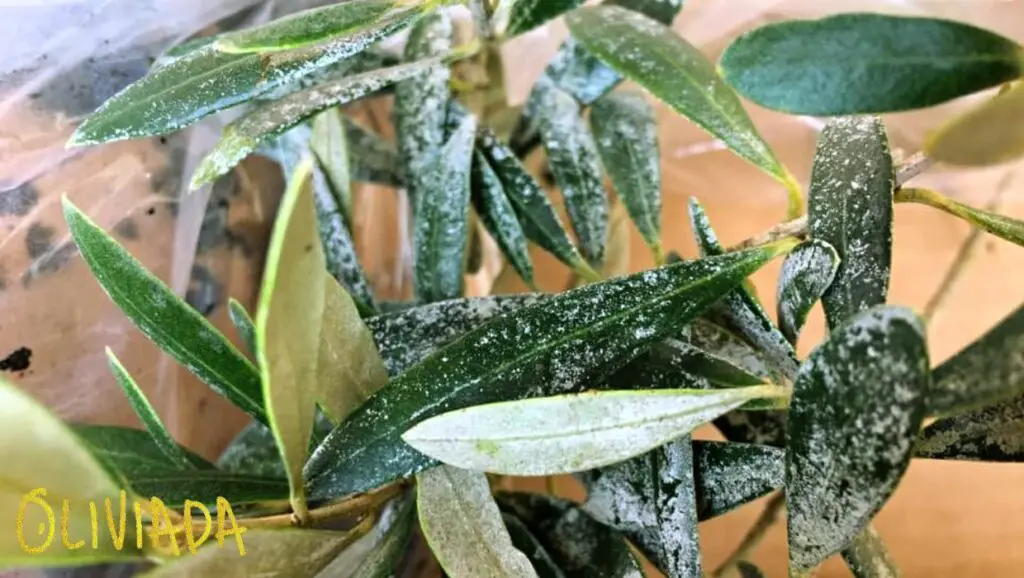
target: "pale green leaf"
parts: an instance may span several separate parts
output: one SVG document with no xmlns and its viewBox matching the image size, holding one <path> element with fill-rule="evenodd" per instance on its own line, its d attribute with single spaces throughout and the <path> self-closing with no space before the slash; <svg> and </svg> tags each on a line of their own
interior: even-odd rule
<svg viewBox="0 0 1024 578">
<path fill-rule="evenodd" d="M 563 474 L 602 467 L 637 456 L 680 437 L 732 409 L 754 399 L 784 396 L 785 392 L 774 386 L 749 387 L 718 390 L 605 391 L 482 405 L 445 413 L 421 422 L 403 434 L 402 439 L 417 450 L 439 461 L 463 468 L 507 475 L 534 476 Z"/>
<path fill-rule="evenodd" d="M 212 324 L 156 277 L 150 273 L 110 236 L 87 217 L 65 196 L 63 200 L 64 215 L 74 240 L 90 269 L 109 297 L 146 336 L 218 393 L 260 421 L 265 422 L 259 371 Z"/>
<path fill-rule="evenodd" d="M 339 108 L 333 106 L 313 118 L 310 147 L 327 182 L 346 224 L 350 231 L 352 226 L 352 182 L 346 124 Z"/>
<path fill-rule="evenodd" d="M 924 151 L 930 159 L 953 165 L 979 167 L 1001 164 L 1024 156 L 1024 127 L 1018 120 L 1024 116 L 1024 83 L 1018 83 L 1007 91 L 948 121 L 928 136 L 924 146 Z"/>
<path fill-rule="evenodd" d="M 242 304 L 233 298 L 229 298 L 228 307 L 229 317 L 238 334 L 250 355 L 256 356 L 255 339 L 255 330 L 253 321 L 248 312 Z"/>
<path fill-rule="evenodd" d="M 915 202 L 933 207 L 960 218 L 985 231 L 1017 245 L 1024 246 L 1024 221 L 991 212 L 978 209 L 959 203 L 935 191 L 921 188 L 900 188 L 896 193 L 896 202 Z"/>
<path fill-rule="evenodd" d="M 420 474 L 417 479 L 417 503 L 421 527 L 429 545 L 448 576 L 452 578 L 504 577 L 511 578 L 538 577 L 528 558 L 513 546 L 497 505 L 492 497 L 488 480 L 484 474 L 446 466 L 440 466 Z"/>
<path fill-rule="evenodd" d="M 812 308 L 832 284 L 838 269 L 840 261 L 837 251 L 830 244 L 819 239 L 813 239 L 800 245 L 789 254 L 784 262 L 778 281 L 777 300 L 777 314 L 780 329 L 790 343 L 795 345 L 800 332 Z"/>
<path fill-rule="evenodd" d="M 786 477 L 786 488 L 790 565 L 793 570 L 809 570 L 845 548 L 866 526 L 895 490 L 913 455 L 914 445 L 925 414 L 925 397 L 931 381 L 923 324 L 909 309 L 880 306 L 857 314 L 833 330 L 828 340 L 811 353 L 796 379 L 790 409 Z"/>
</svg>

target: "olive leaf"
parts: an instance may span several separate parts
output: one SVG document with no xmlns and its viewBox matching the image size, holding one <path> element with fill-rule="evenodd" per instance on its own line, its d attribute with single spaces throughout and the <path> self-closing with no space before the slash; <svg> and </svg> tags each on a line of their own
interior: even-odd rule
<svg viewBox="0 0 1024 578">
<path fill-rule="evenodd" d="M 145 335 L 215 391 L 258 420 L 266 424 L 259 372 L 209 321 L 177 295 L 165 284 L 150 273 L 110 236 L 87 217 L 66 196 L 62 199 L 64 215 L 75 243 L 96 279 L 110 298 Z"/>
<path fill-rule="evenodd" d="M 168 462 L 166 453 L 155 441 L 148 431 L 137 429 L 112 426 L 73 424 L 71 429 L 89 451 L 112 473 L 114 477 L 123 481 L 134 472 L 161 471 L 181 468 Z M 190 469 L 213 470 L 216 466 L 177 443 L 179 452 L 188 459 Z"/>
<path fill-rule="evenodd" d="M 581 117 L 581 108 L 570 95 L 550 84 L 542 92 L 539 116 L 539 126 L 548 162 L 558 187 L 562 194 L 570 222 L 578 238 L 583 255 L 592 266 L 603 265 L 608 226 L 608 201 L 603 181 L 600 157 L 590 132 Z"/>
<path fill-rule="evenodd" d="M 812 569 L 830 556 L 844 549 L 864 528 L 891 495 L 910 462 L 916 437 L 926 412 L 925 397 L 930 384 L 929 365 L 923 325 L 912 312 L 904 308 L 881 306 L 860 312 L 833 330 L 828 340 L 812 353 L 797 376 L 790 408 L 786 477 L 786 492 L 791 569 Z"/>
<path fill-rule="evenodd" d="M 765 107 L 794 114 L 825 116 L 904 111 L 932 106 L 1012 80 L 1020 76 L 1024 67 L 1024 50 L 1012 40 L 965 23 L 922 17 L 905 17 L 866 13 L 847 13 L 814 20 L 793 20 L 765 25 L 735 39 L 721 57 L 720 66 L 724 78 L 745 97 Z"/>
<path fill-rule="evenodd" d="M 354 122 L 346 116 L 343 120 L 345 127 L 352 179 L 356 181 L 369 182 L 397 188 L 405 185 L 405 172 L 401 157 L 393 144 L 386 141 L 379 135 Z"/>
<path fill-rule="evenodd" d="M 266 426 L 256 421 L 252 421 L 238 433 L 221 454 L 217 461 L 217 466 L 225 471 L 285 479 L 287 476 L 273 432 Z"/>
<path fill-rule="evenodd" d="M 442 465 L 417 476 L 417 503 L 421 527 L 428 544 L 447 574 L 453 578 L 470 578 L 480 576 L 527 578 L 537 576 L 528 558 L 514 547 L 497 505 L 494 501 L 487 478 L 484 474 Z"/>
<path fill-rule="evenodd" d="M 347 47 L 353 54 L 406 26 L 428 8 L 430 1 L 420 6 L 398 0 L 349 0 L 343 2 L 301 11 L 249 29 L 222 34 L 215 43 L 217 51 L 231 53 L 267 53 L 325 43 L 333 47 Z"/>
<path fill-rule="evenodd" d="M 525 554 L 530 561 L 539 578 L 566 578 L 563 573 L 540 542 L 519 518 L 509 513 L 502 513 L 502 518 L 511 538 L 513 546 Z"/>
<path fill-rule="evenodd" d="M 1024 397 L 1018 396 L 980 409 L 939 419 L 929 425 L 922 431 L 915 449 L 917 457 L 971 461 L 1006 462 L 1024 462 L 1024 405 Z"/>
<path fill-rule="evenodd" d="M 830 120 L 820 134 L 812 170 L 809 198 L 808 224 L 811 238 L 825 241 L 833 246 L 841 260 L 833 282 L 822 298 L 825 314 L 830 328 L 834 328 L 859 311 L 885 303 L 890 279 L 892 243 L 893 196 L 895 174 L 885 126 L 878 117 L 844 117 Z"/>
<path fill-rule="evenodd" d="M 785 474 L 785 451 L 774 447 L 743 443 L 703 441 L 693 441 L 694 476 L 696 491 L 696 508 L 698 519 L 702 521 L 711 519 L 757 499 L 783 486 Z"/>
<path fill-rule="evenodd" d="M 614 529 L 600 523 L 572 502 L 545 495 L 501 492 L 494 496 L 502 512 L 513 515 L 520 520 L 539 541 L 567 578 L 634 578 L 642 575 L 640 566 L 622 535 Z"/>
<path fill-rule="evenodd" d="M 1018 121 L 1024 114 L 1024 83 L 1019 82 L 1004 93 L 997 94 L 993 98 L 946 122 L 928 135 L 924 145 L 924 151 L 931 159 L 951 165 L 981 167 L 1004 163 L 1018 158 L 1024 154 L 1024 134 Z"/>
<path fill-rule="evenodd" d="M 658 21 L 639 13 L 616 6 L 581 7 L 567 16 L 567 24 L 575 39 L 615 70 L 628 78 L 721 141 L 731 150 L 791 189 L 796 186 L 793 178 L 779 161 L 753 125 L 735 92 L 719 78 L 713 65 L 695 48 Z"/>
<path fill-rule="evenodd" d="M 1024 306 L 1021 306 L 998 323 L 983 336 L 937 367 L 932 374 L 933 382 L 927 396 L 927 404 L 930 415 L 950 415 L 975 409 L 1024 394 Z"/>
<path fill-rule="evenodd" d="M 534 29 L 582 4 L 584 0 L 515 0 L 511 5 L 509 16 L 508 25 L 504 32 L 505 38 L 510 38 Z"/>
<path fill-rule="evenodd" d="M 332 432 L 307 463 L 306 474 L 313 495 L 343 495 L 377 487 L 396 478 L 409 475 L 435 463 L 401 441 L 401 434 L 418 422 L 448 411 L 482 404 L 576 391 L 636 356 L 643 348 L 671 335 L 767 261 L 791 249 L 794 243 L 790 240 L 696 262 L 681 263 L 573 290 L 505 315 L 471 331 L 396 378 Z"/>
<path fill-rule="evenodd" d="M 190 186 L 193 190 L 225 174 L 252 153 L 265 141 L 284 132 L 309 117 L 329 108 L 359 99 L 388 86 L 421 73 L 440 63 L 437 59 L 402 64 L 358 75 L 345 77 L 304 91 L 291 94 L 280 99 L 258 105 L 223 129 L 220 139 L 211 151 L 198 165 L 193 175 Z"/>
<path fill-rule="evenodd" d="M 144 578 L 186 578 L 196 576 L 229 576 L 233 575 L 256 576 L 264 578 L 314 577 L 353 541 L 351 533 L 320 530 L 247 528 L 237 539 L 238 545 L 228 537 L 227 542 L 220 547 L 210 544 L 200 547 L 195 554 L 183 555 L 140 575 Z M 243 547 L 246 555 L 239 555 Z"/>
<path fill-rule="evenodd" d="M 352 224 L 352 209 L 351 162 L 349 156 L 349 147 L 346 124 L 339 108 L 333 107 L 313 117 L 310 147 L 335 201 L 347 227 L 351 232 Z"/>
<path fill-rule="evenodd" d="M 801 330 L 811 310 L 831 285 L 837 273 L 840 261 L 837 251 L 828 243 L 819 239 L 812 239 L 800 245 L 787 256 L 779 276 L 777 294 L 777 315 L 780 329 L 790 343 L 795 345 Z"/>
<path fill-rule="evenodd" d="M 653 110 L 641 94 L 630 92 L 613 92 L 595 102 L 591 110 L 590 123 L 603 165 L 623 204 L 652 252 L 655 263 L 663 263 L 664 257 L 661 242 L 661 188 L 660 155 L 657 137 L 657 127 Z"/>
<path fill-rule="evenodd" d="M 619 390 L 626 386 L 630 389 L 716 389 L 763 385 L 767 382 L 760 377 L 752 374 L 729 359 L 723 358 L 673 338 L 669 338 L 654 345 L 607 378 L 606 382 L 613 388 L 619 383 Z M 758 404 L 760 400 L 754 400 L 742 406 L 747 410 Z"/>
<path fill-rule="evenodd" d="M 83 565 L 141 557 L 146 554 L 134 548 L 134 529 L 126 529 L 122 534 L 129 547 L 119 549 L 106 532 L 90 532 L 89 501 L 103 507 L 106 499 L 112 504 L 119 504 L 119 488 L 100 464 L 65 424 L 28 396 L 5 381 L 0 379 L 0 447 L 4 448 L 5 467 L 0 475 L 0 513 L 11 525 L 0 541 L 0 568 Z M 86 537 L 99 534 L 94 547 L 73 549 L 52 543 L 57 531 L 84 546 Z M 61 528 L 55 528 L 55 514 L 61 516 Z M 61 513 L 63 503 L 69 504 L 69 508 Z"/>
<path fill-rule="evenodd" d="M 756 350 L 734 333 L 704 317 L 700 317 L 689 324 L 674 338 L 679 341 L 684 342 L 695 348 L 725 360 L 752 375 L 765 379 L 769 377 L 770 371 L 761 357 L 761 353 Z"/>
<path fill-rule="evenodd" d="M 914 202 L 933 207 L 960 218 L 985 231 L 1017 245 L 1024 246 L 1024 221 L 1019 220 L 995 213 L 974 208 L 957 202 L 935 191 L 921 188 L 901 188 L 895 194 L 896 202 Z"/>
<path fill-rule="evenodd" d="M 489 128 L 481 127 L 477 143 L 478 150 L 489 164 L 502 184 L 506 195 L 515 210 L 526 237 L 555 256 L 562 262 L 590 279 L 599 278 L 579 253 L 546 195 L 534 178 L 528 173 L 513 151 L 500 141 Z"/>
<path fill-rule="evenodd" d="M 718 390 L 605 391 L 547 397 L 475 406 L 442 414 L 419 423 L 403 434 L 402 439 L 416 450 L 441 462 L 467 469 L 506 475 L 537 476 L 564 474 L 602 467 L 637 456 L 689 433 L 694 429 L 751 400 L 788 395 L 780 388 L 769 385 Z"/>
<path fill-rule="evenodd" d="M 438 153 L 434 165 L 422 181 L 423 190 L 416 197 L 416 219 L 414 233 L 414 286 L 418 300 L 428 303 L 461 297 L 463 292 L 463 274 L 466 254 L 469 223 L 470 185 L 471 169 L 476 128 L 475 117 L 469 116 Z"/>
<path fill-rule="evenodd" d="M 467 298 L 446 301 L 414 307 L 403 311 L 376 316 L 366 320 L 390 376 L 398 376 L 455 339 L 477 328 L 492 319 L 540 301 L 544 296 L 537 294 L 522 294 L 522 295 Z"/>
<path fill-rule="evenodd" d="M 856 537 L 849 547 L 842 552 L 843 557 L 855 578 L 898 578 L 900 573 L 880 537 L 873 527 L 869 526 Z"/>
<path fill-rule="evenodd" d="M 473 204 L 489 234 L 493 237 L 510 264 L 529 287 L 535 290 L 532 261 L 529 254 L 529 248 L 525 232 L 518 219 L 515 209 L 506 194 L 502 183 L 488 161 L 477 151 L 473 157 L 471 189 Z"/>
<path fill-rule="evenodd" d="M 118 385 L 126 395 L 136 415 L 140 420 L 157 446 L 164 454 L 168 462 L 187 469 L 192 469 L 196 467 L 167 430 L 156 411 L 147 398 L 142 390 L 116 357 L 112 350 L 108 347 L 106 351 L 109 366 Z"/>
<path fill-rule="evenodd" d="M 587 499 L 582 509 L 600 522 L 622 532 L 667 576 L 674 578 L 703 577 L 697 530 L 697 505 L 694 482 L 695 466 L 693 449 L 689 435 L 633 459 L 578 476 L 587 489 Z"/>
<path fill-rule="evenodd" d="M 256 356 L 255 339 L 255 330 L 254 323 L 245 307 L 239 302 L 233 298 L 229 298 L 228 305 L 228 309 L 229 317 L 244 345 L 248 353 L 253 356 Z"/>
<path fill-rule="evenodd" d="M 381 578 L 391 576 L 404 556 L 411 537 L 415 518 L 415 499 L 403 499 L 384 508 L 379 521 L 370 533 L 362 537 L 347 548 L 316 576 L 316 578 Z"/>
</svg>

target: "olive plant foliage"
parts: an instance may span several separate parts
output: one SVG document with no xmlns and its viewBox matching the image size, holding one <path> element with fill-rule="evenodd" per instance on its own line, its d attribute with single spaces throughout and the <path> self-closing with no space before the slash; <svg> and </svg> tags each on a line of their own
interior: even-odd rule
<svg viewBox="0 0 1024 578">
<path fill-rule="evenodd" d="M 121 91 L 80 124 L 69 145 L 80 146 L 173 133 L 231 106 L 237 112 L 192 178 L 194 188 L 216 180 L 253 153 L 277 160 L 288 183 L 273 228 L 255 311 L 231 301 L 240 349 L 65 198 L 64 213 L 78 250 L 107 294 L 147 338 L 253 419 L 214 464 L 177 445 L 131 375 L 108 350 L 112 370 L 146 430 L 63 424 L 9 385 L 1 387 L 4 447 L 29 447 L 48 456 L 46 468 L 5 463 L 3 488 L 46 487 L 58 498 L 158 497 L 170 510 L 171 540 L 139 539 L 136 547 L 51 548 L 45 557 L 26 553 L 14 540 L 0 541 L 0 563 L 7 567 L 81 565 L 135 560 L 153 576 L 231 575 L 372 577 L 393 575 L 416 540 L 424 540 L 448 576 L 632 577 L 642 572 L 641 556 L 670 578 L 703 577 L 697 524 L 779 490 L 787 513 L 790 572 L 800 576 L 840 553 L 856 576 L 893 576 L 899 572 L 871 524 L 914 458 L 1000 461 L 1024 460 L 1024 308 L 939 367 L 931 367 L 924 320 L 906 307 L 888 304 L 895 202 L 931 205 L 1016 244 L 1024 243 L 1024 223 L 958 203 L 934 191 L 903 186 L 927 162 L 988 166 L 1024 155 L 1020 124 L 1024 47 L 990 31 L 951 21 L 860 13 L 768 24 L 736 38 L 716 65 L 670 28 L 683 0 L 608 0 L 595 6 L 578 1 L 471 0 L 471 34 L 453 19 L 453 0 L 349 0 L 294 13 L 254 28 L 226 31 L 172 48 L 145 77 Z M 785 223 L 736 247 L 723 247 L 699 201 L 689 207 L 700 256 L 684 259 L 661 246 L 661 189 L 655 102 L 688 119 L 776 181 L 790 208 Z M 362 181 L 378 183 L 408 197 L 414 300 L 389 304 L 373 294 L 353 242 L 352 194 Z M 502 78 L 501 43 L 555 18 L 564 18 L 570 33 L 520 108 L 507 105 Z M 786 113 L 825 117 L 806 194 L 747 115 L 743 99 Z M 881 113 L 921 109 L 1000 86 L 965 115 L 935 129 L 924 152 L 906 163 L 894 157 Z M 196 501 L 224 516 L 223 497 L 251 539 L 246 555 L 210 544 L 177 555 L 202 529 L 178 523 Z M 488 236 L 531 293 L 466 296 Z M 501 476 L 547 476 L 572 473 L 589 491 L 585 502 L 499 490 Z M 350 105 L 392 95 L 396 145 L 352 119 Z M 533 276 L 536 249 L 550 253 L 575 274 L 574 288 L 558 293 L 540 292 Z M 774 315 L 765 310 L 747 278 L 774 259 L 784 259 Z M 821 302 L 830 333 L 805 359 L 793 350 L 808 312 Z M 651 270 L 627 275 L 622 243 L 635 226 L 657 262 Z M 539 148 L 551 171 L 565 213 L 525 159 Z M 694 441 L 689 434 L 706 423 L 721 429 L 726 442 Z M 742 555 L 714 573 L 760 575 Z M 0 510 L 15 515 L 22 495 L 1 491 Z M 84 532 L 87 517 L 73 511 L 68 523 Z M 380 42 L 407 32 L 397 51 Z"/>
</svg>

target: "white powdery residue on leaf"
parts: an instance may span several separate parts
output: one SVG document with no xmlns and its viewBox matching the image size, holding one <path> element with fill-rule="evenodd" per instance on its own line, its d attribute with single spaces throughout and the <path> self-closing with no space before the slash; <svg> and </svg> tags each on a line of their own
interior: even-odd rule
<svg viewBox="0 0 1024 578">
<path fill-rule="evenodd" d="M 780 329 L 790 342 L 794 343 L 811 309 L 832 283 L 839 265 L 839 258 L 834 248 L 826 242 L 815 239 L 802 244 L 792 251 L 785 260 L 778 281 L 778 314 Z"/>
<path fill-rule="evenodd" d="M 773 447 L 760 445 L 710 442 L 697 442 L 694 449 L 696 481 L 701 520 L 706 520 L 725 513 L 762 496 L 784 484 L 784 451 Z"/>
<path fill-rule="evenodd" d="M 696 198 L 690 197 L 688 207 L 691 225 L 698 242 L 699 248 L 702 256 L 710 256 L 722 253 L 723 249 L 709 220 L 703 207 Z"/>
</svg>

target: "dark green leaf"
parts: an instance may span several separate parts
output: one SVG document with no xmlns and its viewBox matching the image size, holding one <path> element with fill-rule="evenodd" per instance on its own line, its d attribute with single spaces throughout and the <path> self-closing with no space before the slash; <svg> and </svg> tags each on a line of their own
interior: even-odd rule
<svg viewBox="0 0 1024 578">
<path fill-rule="evenodd" d="M 883 306 L 865 310 L 833 330 L 828 340 L 811 354 L 797 377 L 790 409 L 786 478 L 790 563 L 792 570 L 812 569 L 830 556 L 844 549 L 866 526 L 890 496 L 910 463 L 916 438 L 925 414 L 925 396 L 930 384 L 929 364 L 922 323 L 909 309 Z"/>
<path fill-rule="evenodd" d="M 366 320 L 389 373 L 393 377 L 400 375 L 442 347 L 494 318 L 540 301 L 544 296 L 536 293 L 515 295 L 458 299 L 420 306 L 397 312 L 376 316 Z"/>
<path fill-rule="evenodd" d="M 609 221 L 608 201 L 604 187 L 600 159 L 593 139 L 581 116 L 581 109 L 571 96 L 550 84 L 542 91 L 539 124 L 542 138 L 550 167 L 560 190 L 573 228 L 579 240 L 582 253 L 591 265 L 598 266 L 603 264 Z"/>
<path fill-rule="evenodd" d="M 251 474 L 263 477 L 269 477 L 285 479 L 286 474 L 279 450 L 271 430 L 261 423 L 253 421 L 240 431 L 223 452 L 216 463 L 218 467 L 229 472 Z"/>
<path fill-rule="evenodd" d="M 702 317 L 695 320 L 685 327 L 676 338 L 696 348 L 709 353 L 719 358 L 724 359 L 750 374 L 762 379 L 768 378 L 770 373 L 760 354 L 741 338 L 723 327 L 714 323 L 706 318 Z"/>
<path fill-rule="evenodd" d="M 759 498 L 783 486 L 785 451 L 774 447 L 742 443 L 728 443 L 696 440 L 693 444 L 697 515 L 701 521 L 709 520 Z"/>
<path fill-rule="evenodd" d="M 505 193 L 516 212 L 524 232 L 529 239 L 543 248 L 574 269 L 589 268 L 573 244 L 547 197 L 536 181 L 526 170 L 510 149 L 496 138 L 492 131 L 482 127 L 478 141 L 478 150 L 485 158 L 503 185 Z"/>
<path fill-rule="evenodd" d="M 956 216 L 985 231 L 1017 245 L 1024 246 L 1024 221 L 1019 220 L 995 213 L 974 208 L 957 202 L 935 191 L 921 188 L 904 188 L 899 189 L 896 193 L 896 202 L 916 202 L 939 209 L 949 214 Z"/>
<path fill-rule="evenodd" d="M 346 138 L 349 144 L 349 150 L 352 178 L 357 181 L 369 182 L 394 187 L 405 186 L 405 176 L 401 158 L 393 145 L 374 133 L 345 117 Z"/>
<path fill-rule="evenodd" d="M 785 260 L 778 280 L 777 301 L 777 313 L 780 329 L 790 343 L 795 345 L 801 330 L 810 311 L 833 282 L 840 263 L 839 255 L 830 244 L 819 239 L 813 239 L 800 245 L 790 253 Z"/>
<path fill-rule="evenodd" d="M 147 271 L 119 244 L 85 215 L 65 196 L 63 200 L 64 215 L 75 242 L 97 280 L 108 295 L 138 328 L 158 346 L 186 367 L 215 391 L 257 419 L 265 422 L 259 372 L 209 321 L 179 297 L 161 281 Z"/>
<path fill-rule="evenodd" d="M 1024 397 L 1016 397 L 981 409 L 940 419 L 931 424 L 922 432 L 915 449 L 917 457 L 971 461 L 1010 462 L 1024 462 Z"/>
<path fill-rule="evenodd" d="M 924 146 L 924 151 L 928 158 L 951 165 L 984 167 L 1005 163 L 1021 157 L 1024 153 L 1024 134 L 1018 121 L 1024 114 L 1024 83 L 1018 83 L 1013 87 L 946 123 L 928 136 Z"/>
<path fill-rule="evenodd" d="M 229 298 L 228 309 L 230 319 L 250 356 L 255 356 L 255 331 L 253 322 L 250 315 L 243 305 L 233 298 Z"/>
<path fill-rule="evenodd" d="M 766 25 L 737 38 L 723 54 L 720 65 L 725 79 L 747 98 L 765 107 L 795 114 L 823 116 L 903 111 L 935 105 L 1009 81 L 1020 76 L 1024 63 L 1021 47 L 1011 40 L 965 23 L 929 18 L 862 13 L 847 13 L 815 20 L 789 21 Z"/>
<path fill-rule="evenodd" d="M 253 28 L 221 35 L 215 45 L 219 51 L 231 53 L 267 53 L 324 43 L 332 47 L 346 47 L 356 53 L 409 24 L 426 10 L 430 3 L 419 6 L 410 3 L 411 8 L 406 8 L 400 0 L 349 0 L 326 6 L 304 10 Z M 389 30 L 386 35 L 379 32 L 383 27 Z"/>
<path fill-rule="evenodd" d="M 213 149 L 200 163 L 192 177 L 191 188 L 195 189 L 225 174 L 254 151 L 265 141 L 284 132 L 309 117 L 328 108 L 360 99 L 385 87 L 414 76 L 439 64 L 437 60 L 424 60 L 347 77 L 259 105 L 225 127 L 220 139 Z"/>
<path fill-rule="evenodd" d="M 660 156 L 654 112 L 643 96 L 637 93 L 618 92 L 610 94 L 596 101 L 591 111 L 590 122 L 603 164 L 620 198 L 644 239 L 652 251 L 656 264 L 664 260 L 661 242 L 661 187 Z"/>
<path fill-rule="evenodd" d="M 436 161 L 435 156 L 446 142 L 444 127 L 450 93 L 451 70 L 447 67 L 439 66 L 430 69 L 413 78 L 397 85 L 394 104 L 395 130 L 406 176 L 408 192 L 415 208 L 420 191 L 426 186 L 424 182 L 431 173 Z M 452 21 L 446 13 L 437 12 L 429 15 L 412 28 L 405 50 L 405 60 L 412 61 L 438 56 L 450 50 L 453 42 L 454 29 Z"/>
<path fill-rule="evenodd" d="M 560 569 L 540 542 L 519 518 L 512 514 L 503 513 L 502 517 L 511 538 L 513 546 L 525 554 L 529 559 L 535 570 L 540 578 L 565 578 L 565 574 Z"/>
<path fill-rule="evenodd" d="M 428 303 L 461 297 L 463 292 L 463 275 L 469 226 L 470 180 L 476 125 L 475 117 L 469 117 L 439 152 L 434 165 L 422 181 L 423 189 L 416 197 L 414 240 L 414 286 L 417 298 L 422 302 Z"/>
<path fill-rule="evenodd" d="M 571 502 L 543 495 L 500 492 L 495 497 L 502 511 L 516 516 L 533 534 L 568 578 L 632 578 L 642 575 L 639 564 L 631 552 L 623 536 L 613 529 L 599 523 Z"/>
<path fill-rule="evenodd" d="M 842 552 L 843 557 L 855 578 L 898 578 L 900 574 L 885 545 L 873 527 L 869 526 L 857 536 L 849 547 Z"/>
<path fill-rule="evenodd" d="M 985 406 L 1024 393 L 1024 306 L 1021 306 L 984 335 L 935 369 L 933 373 L 933 384 L 927 395 L 927 404 L 930 415 L 949 415 Z"/>
<path fill-rule="evenodd" d="M 474 156 L 472 168 L 472 198 L 473 204 L 489 234 L 493 237 L 509 262 L 528 286 L 534 287 L 533 268 L 526 236 L 519 222 L 514 208 L 507 196 L 502 183 L 486 159 L 478 151 Z"/>
<path fill-rule="evenodd" d="M 574 38 L 611 67 L 631 80 L 718 139 L 736 153 L 787 186 L 793 186 L 793 178 L 781 164 L 755 128 L 734 91 L 718 77 L 713 65 L 695 48 L 662 24 L 639 13 L 615 6 L 581 7 L 567 16 L 567 22 Z"/>
<path fill-rule="evenodd" d="M 133 410 L 144 426 L 155 444 L 163 453 L 168 465 L 172 464 L 179 468 L 190 469 L 194 467 L 189 458 L 167 430 L 156 411 L 141 389 L 114 354 L 108 346 L 106 352 L 109 366 L 118 385 L 128 398 Z"/>
<path fill-rule="evenodd" d="M 765 578 L 765 574 L 756 566 L 749 562 L 741 561 L 737 563 L 737 568 L 740 578 Z"/>
<path fill-rule="evenodd" d="M 811 238 L 822 240 L 832 245 L 841 259 L 835 278 L 822 300 L 829 327 L 834 328 L 853 315 L 865 309 L 885 303 L 889 284 L 891 266 L 894 170 L 885 126 L 878 117 L 844 117 L 831 120 L 821 132 L 813 165 L 809 195 L 809 229 Z"/>
<path fill-rule="evenodd" d="M 516 0 L 512 5 L 508 26 L 505 31 L 505 36 L 509 38 L 532 30 L 582 4 L 584 0 Z"/>
<path fill-rule="evenodd" d="M 402 442 L 400 435 L 419 422 L 444 412 L 486 403 L 571 392 L 635 357 L 642 349 L 674 333 L 732 287 L 774 257 L 791 249 L 794 242 L 784 241 L 777 244 L 700 261 L 682 263 L 573 290 L 506 315 L 468 333 L 388 383 L 386 387 L 337 428 L 311 458 L 306 471 L 314 495 L 341 495 L 377 487 L 398 477 L 406 476 L 434 463 Z"/>
<path fill-rule="evenodd" d="M 164 451 L 157 445 L 146 431 L 137 429 L 111 426 L 83 425 L 73 425 L 72 430 L 79 437 L 94 456 L 124 479 L 129 480 L 136 474 L 144 474 L 151 471 L 164 471 L 176 469 L 169 464 Z M 179 449 L 188 459 L 193 469 L 211 470 L 216 468 L 204 459 L 179 445 Z"/>
<path fill-rule="evenodd" d="M 697 506 L 694 483 L 694 456 L 690 436 L 686 436 L 631 460 L 580 475 L 588 494 L 583 510 L 600 522 L 622 532 L 667 576 L 674 578 L 701 578 L 702 573 L 697 526 Z"/>
</svg>

